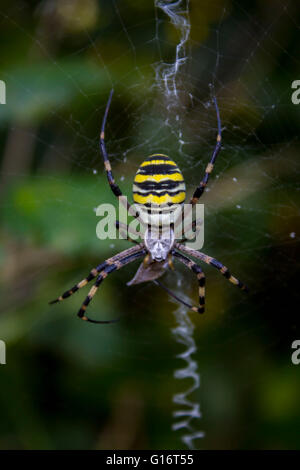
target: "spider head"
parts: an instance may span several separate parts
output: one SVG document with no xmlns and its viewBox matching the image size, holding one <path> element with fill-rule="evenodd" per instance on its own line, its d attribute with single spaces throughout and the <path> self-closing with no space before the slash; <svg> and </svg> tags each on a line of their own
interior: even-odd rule
<svg viewBox="0 0 300 470">
<path fill-rule="evenodd" d="M 166 260 L 167 257 L 174 244 L 174 233 L 172 229 L 166 232 L 161 233 L 157 231 L 146 230 L 144 240 L 147 249 L 150 253 L 153 260 L 160 262 Z"/>
</svg>

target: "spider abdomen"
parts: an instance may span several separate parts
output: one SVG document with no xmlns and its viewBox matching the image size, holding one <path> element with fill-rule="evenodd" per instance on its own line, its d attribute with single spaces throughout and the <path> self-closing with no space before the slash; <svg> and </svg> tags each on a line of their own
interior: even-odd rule
<svg viewBox="0 0 300 470">
<path fill-rule="evenodd" d="M 140 166 L 135 177 L 133 187 L 133 198 L 135 203 L 150 207 L 158 208 L 180 204 L 184 202 L 186 193 L 184 180 L 181 172 L 177 165 L 172 159 L 165 155 L 161 154 L 154 154 L 147 158 Z"/>
</svg>

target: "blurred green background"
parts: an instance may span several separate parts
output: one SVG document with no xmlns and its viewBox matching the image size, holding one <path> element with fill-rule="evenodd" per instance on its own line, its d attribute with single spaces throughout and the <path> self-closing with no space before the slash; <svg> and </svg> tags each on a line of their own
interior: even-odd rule
<svg viewBox="0 0 300 470">
<path fill-rule="evenodd" d="M 171 431 L 177 406 L 171 401 L 174 394 L 186 390 L 191 382 L 173 378 L 174 371 L 184 365 L 177 357 L 185 347 L 177 343 L 171 330 L 176 324 L 173 313 L 177 307 L 165 292 L 152 284 L 126 287 L 138 264 L 113 274 L 101 287 L 88 311 L 101 319 L 123 316 L 119 324 L 97 325 L 83 323 L 75 316 L 86 293 L 81 291 L 66 301 L 50 308 L 47 303 L 80 280 L 101 261 L 129 245 L 126 241 L 97 240 L 95 207 L 104 202 L 115 202 L 106 183 L 98 148 L 98 132 L 110 88 L 116 88 L 107 125 L 107 147 L 122 189 L 130 195 L 133 176 L 142 159 L 156 151 L 169 153 L 183 170 L 190 194 L 199 181 L 215 143 L 216 117 L 210 102 L 209 83 L 213 83 L 218 98 L 223 128 L 223 149 L 205 197 L 205 252 L 220 260 L 251 288 L 247 297 L 211 268 L 205 267 L 207 279 L 207 311 L 203 318 L 190 314 L 195 325 L 196 359 L 202 383 L 191 399 L 199 403 L 203 417 L 193 427 L 206 433 L 204 438 L 195 442 L 196 449 L 299 448 L 300 420 L 299 396 L 300 366 L 291 364 L 292 342 L 299 337 L 298 257 L 299 251 L 299 108 L 291 103 L 291 82 L 299 78 L 299 9 L 295 3 L 219 0 L 190 2 L 191 33 L 187 51 L 189 59 L 178 75 L 179 101 L 170 115 L 155 73 L 165 63 L 172 61 L 179 35 L 163 13 L 154 8 L 154 1 L 54 0 L 31 2 L 1 1 L 0 79 L 6 82 L 7 105 L 0 105 L 1 287 L 0 338 L 7 344 L 7 365 L 0 365 L 0 449 L 171 449 L 186 448 L 180 439 L 184 431 Z M 197 284 L 192 275 L 178 267 L 176 273 L 167 273 L 164 282 L 178 293 L 197 301 Z M 180 146 L 179 131 L 186 144 Z"/>
</svg>

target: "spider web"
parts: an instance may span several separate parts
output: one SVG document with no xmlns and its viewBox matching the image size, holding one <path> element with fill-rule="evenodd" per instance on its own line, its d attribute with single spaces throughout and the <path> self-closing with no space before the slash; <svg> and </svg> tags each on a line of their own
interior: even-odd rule
<svg viewBox="0 0 300 470">
<path fill-rule="evenodd" d="M 295 279 L 297 265 L 295 261 L 299 237 L 298 220 L 299 143 L 297 124 L 300 109 L 291 102 L 291 83 L 298 78 L 299 10 L 294 2 L 274 1 L 271 9 L 262 1 L 256 5 L 235 1 L 179 1 L 161 0 L 142 2 L 89 0 L 84 6 L 75 0 L 64 2 L 48 0 L 38 3 L 33 11 L 21 2 L 0 10 L 0 18 L 4 38 L 12 32 L 24 51 L 24 59 L 14 65 L 3 49 L 4 66 L 0 70 L 0 78 L 7 83 L 7 105 L 0 107 L 2 131 L 2 189 L 6 195 L 1 203 L 5 229 L 2 239 L 23 233 L 25 243 L 43 242 L 52 251 L 67 257 L 100 254 L 110 255 L 127 247 L 126 242 L 110 241 L 100 244 L 93 230 L 97 222 L 94 211 L 98 204 L 113 201 L 103 177 L 103 165 L 99 153 L 99 130 L 110 88 L 115 90 L 106 128 L 106 143 L 116 178 L 126 193 L 130 194 L 134 174 L 143 159 L 155 152 L 164 153 L 173 157 L 183 172 L 190 196 L 201 179 L 216 142 L 217 122 L 212 96 L 217 96 L 222 124 L 223 145 L 208 187 L 201 201 L 205 204 L 205 237 L 204 252 L 224 262 L 234 274 L 251 287 L 250 299 L 226 285 L 227 281 L 207 267 L 207 317 L 192 319 L 196 326 L 196 332 L 187 318 L 185 326 L 193 344 L 201 345 L 189 361 L 203 361 L 204 370 L 210 362 L 202 359 L 218 348 L 214 364 L 220 363 L 227 341 L 240 346 L 244 338 L 249 347 L 258 340 L 262 358 L 289 353 L 290 341 L 296 337 L 296 317 L 285 302 Z M 160 367 L 159 359 L 149 360 L 146 346 L 154 339 L 146 332 L 163 328 L 177 336 L 183 316 L 177 311 L 177 327 L 171 317 L 159 316 L 160 302 L 167 302 L 166 294 L 151 284 L 138 286 L 130 298 L 133 312 L 144 310 L 141 321 L 132 313 L 121 342 L 113 341 L 113 330 L 109 329 L 107 355 L 118 373 L 114 360 L 118 354 L 133 355 L 140 372 L 144 361 L 153 367 L 152 381 L 161 376 L 170 384 L 173 372 Z M 196 280 L 179 267 L 177 273 L 169 273 L 163 281 L 181 297 L 190 296 L 188 303 L 196 303 Z M 209 434 L 209 424 L 197 412 L 191 426 L 196 438 Z M 5 310 L 19 318 L 17 312 L 22 310 L 22 297 L 5 301 Z M 33 284 L 46 275 L 47 266 L 38 264 L 30 273 Z M 29 330 L 47 322 L 49 311 L 44 310 L 40 318 L 29 317 Z M 85 274 L 80 267 L 72 278 L 66 273 L 62 282 L 66 288 Z M 22 334 L 12 331 L 5 317 L 2 323 L 2 333 L 13 340 Z M 187 391 L 202 408 L 202 391 L 188 384 Z M 195 441 L 185 435 L 185 442 L 190 448 L 214 445 L 208 440 Z M 116 284 L 131 279 L 128 271 L 116 276 Z M 177 384 L 172 383 L 176 403 L 185 406 L 184 399 L 178 402 Z M 37 220 L 33 213 L 43 211 L 45 215 Z M 95 337 L 103 339 L 106 333 L 97 331 Z M 66 348 L 72 351 L 72 338 L 68 339 Z M 167 356 L 180 354 L 178 346 Z M 225 338 L 220 337 L 220 327 L 226 330 Z M 3 277 L 9 279 L 11 275 L 7 267 Z M 287 314 L 282 325 L 279 312 Z M 46 260 L 49 267 L 58 260 L 53 260 Z M 104 300 L 97 298 L 94 309 Z M 242 383 L 246 388 L 253 376 Z M 177 408 L 175 416 L 184 416 Z M 211 343 L 204 340 L 205 331 Z M 104 302 L 111 302 L 107 293 Z M 183 381 L 191 376 L 182 374 Z"/>
</svg>

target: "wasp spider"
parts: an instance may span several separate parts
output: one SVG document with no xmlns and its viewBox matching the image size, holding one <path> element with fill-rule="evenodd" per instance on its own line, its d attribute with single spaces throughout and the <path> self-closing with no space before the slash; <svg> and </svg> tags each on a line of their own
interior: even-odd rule
<svg viewBox="0 0 300 470">
<path fill-rule="evenodd" d="M 86 310 L 100 285 L 109 274 L 140 258 L 144 258 L 134 277 L 127 285 L 130 285 L 148 281 L 153 281 L 164 289 L 177 300 L 196 312 L 203 314 L 205 307 L 205 276 L 201 267 L 189 257 L 195 258 L 217 269 L 229 281 L 241 289 L 247 291 L 247 286 L 231 274 L 228 268 L 214 258 L 184 245 L 186 238 L 176 242 L 173 229 L 166 238 L 161 232 L 158 237 L 154 237 L 150 229 L 145 230 L 142 243 L 135 241 L 128 235 L 127 226 L 117 221 L 116 225 L 119 230 L 126 230 L 128 241 L 135 243 L 135 246 L 125 250 L 108 259 L 90 271 L 89 275 L 84 279 L 50 303 L 56 303 L 70 296 L 94 279 L 96 279 L 77 315 L 83 320 L 95 323 L 111 323 L 118 320 L 99 321 L 89 318 L 86 314 Z M 133 198 L 135 204 L 145 211 L 151 206 L 151 212 L 159 214 L 167 207 L 170 212 L 173 207 L 184 204 L 186 194 L 184 180 L 181 172 L 175 162 L 167 156 L 162 154 L 154 154 L 147 158 L 140 166 L 135 177 L 133 187 Z M 196 275 L 199 287 L 199 306 L 193 306 L 180 299 L 161 283 L 158 279 L 169 267 L 173 268 L 172 260 L 174 257 Z M 218 130 L 216 144 L 210 160 L 207 166 L 203 177 L 190 200 L 191 207 L 197 204 L 206 187 L 217 157 L 221 149 L 221 122 L 217 102 L 214 97 L 217 118 Z M 115 197 L 124 201 L 123 195 L 113 176 L 112 171 L 105 144 L 105 128 L 107 117 L 113 94 L 113 89 L 111 91 L 103 118 L 100 136 L 100 148 L 103 156 L 108 182 Z M 139 218 L 139 213 L 133 211 L 133 207 L 126 200 L 127 210 L 137 218 Z M 193 227 L 197 226 L 197 221 L 193 221 Z"/>
</svg>

